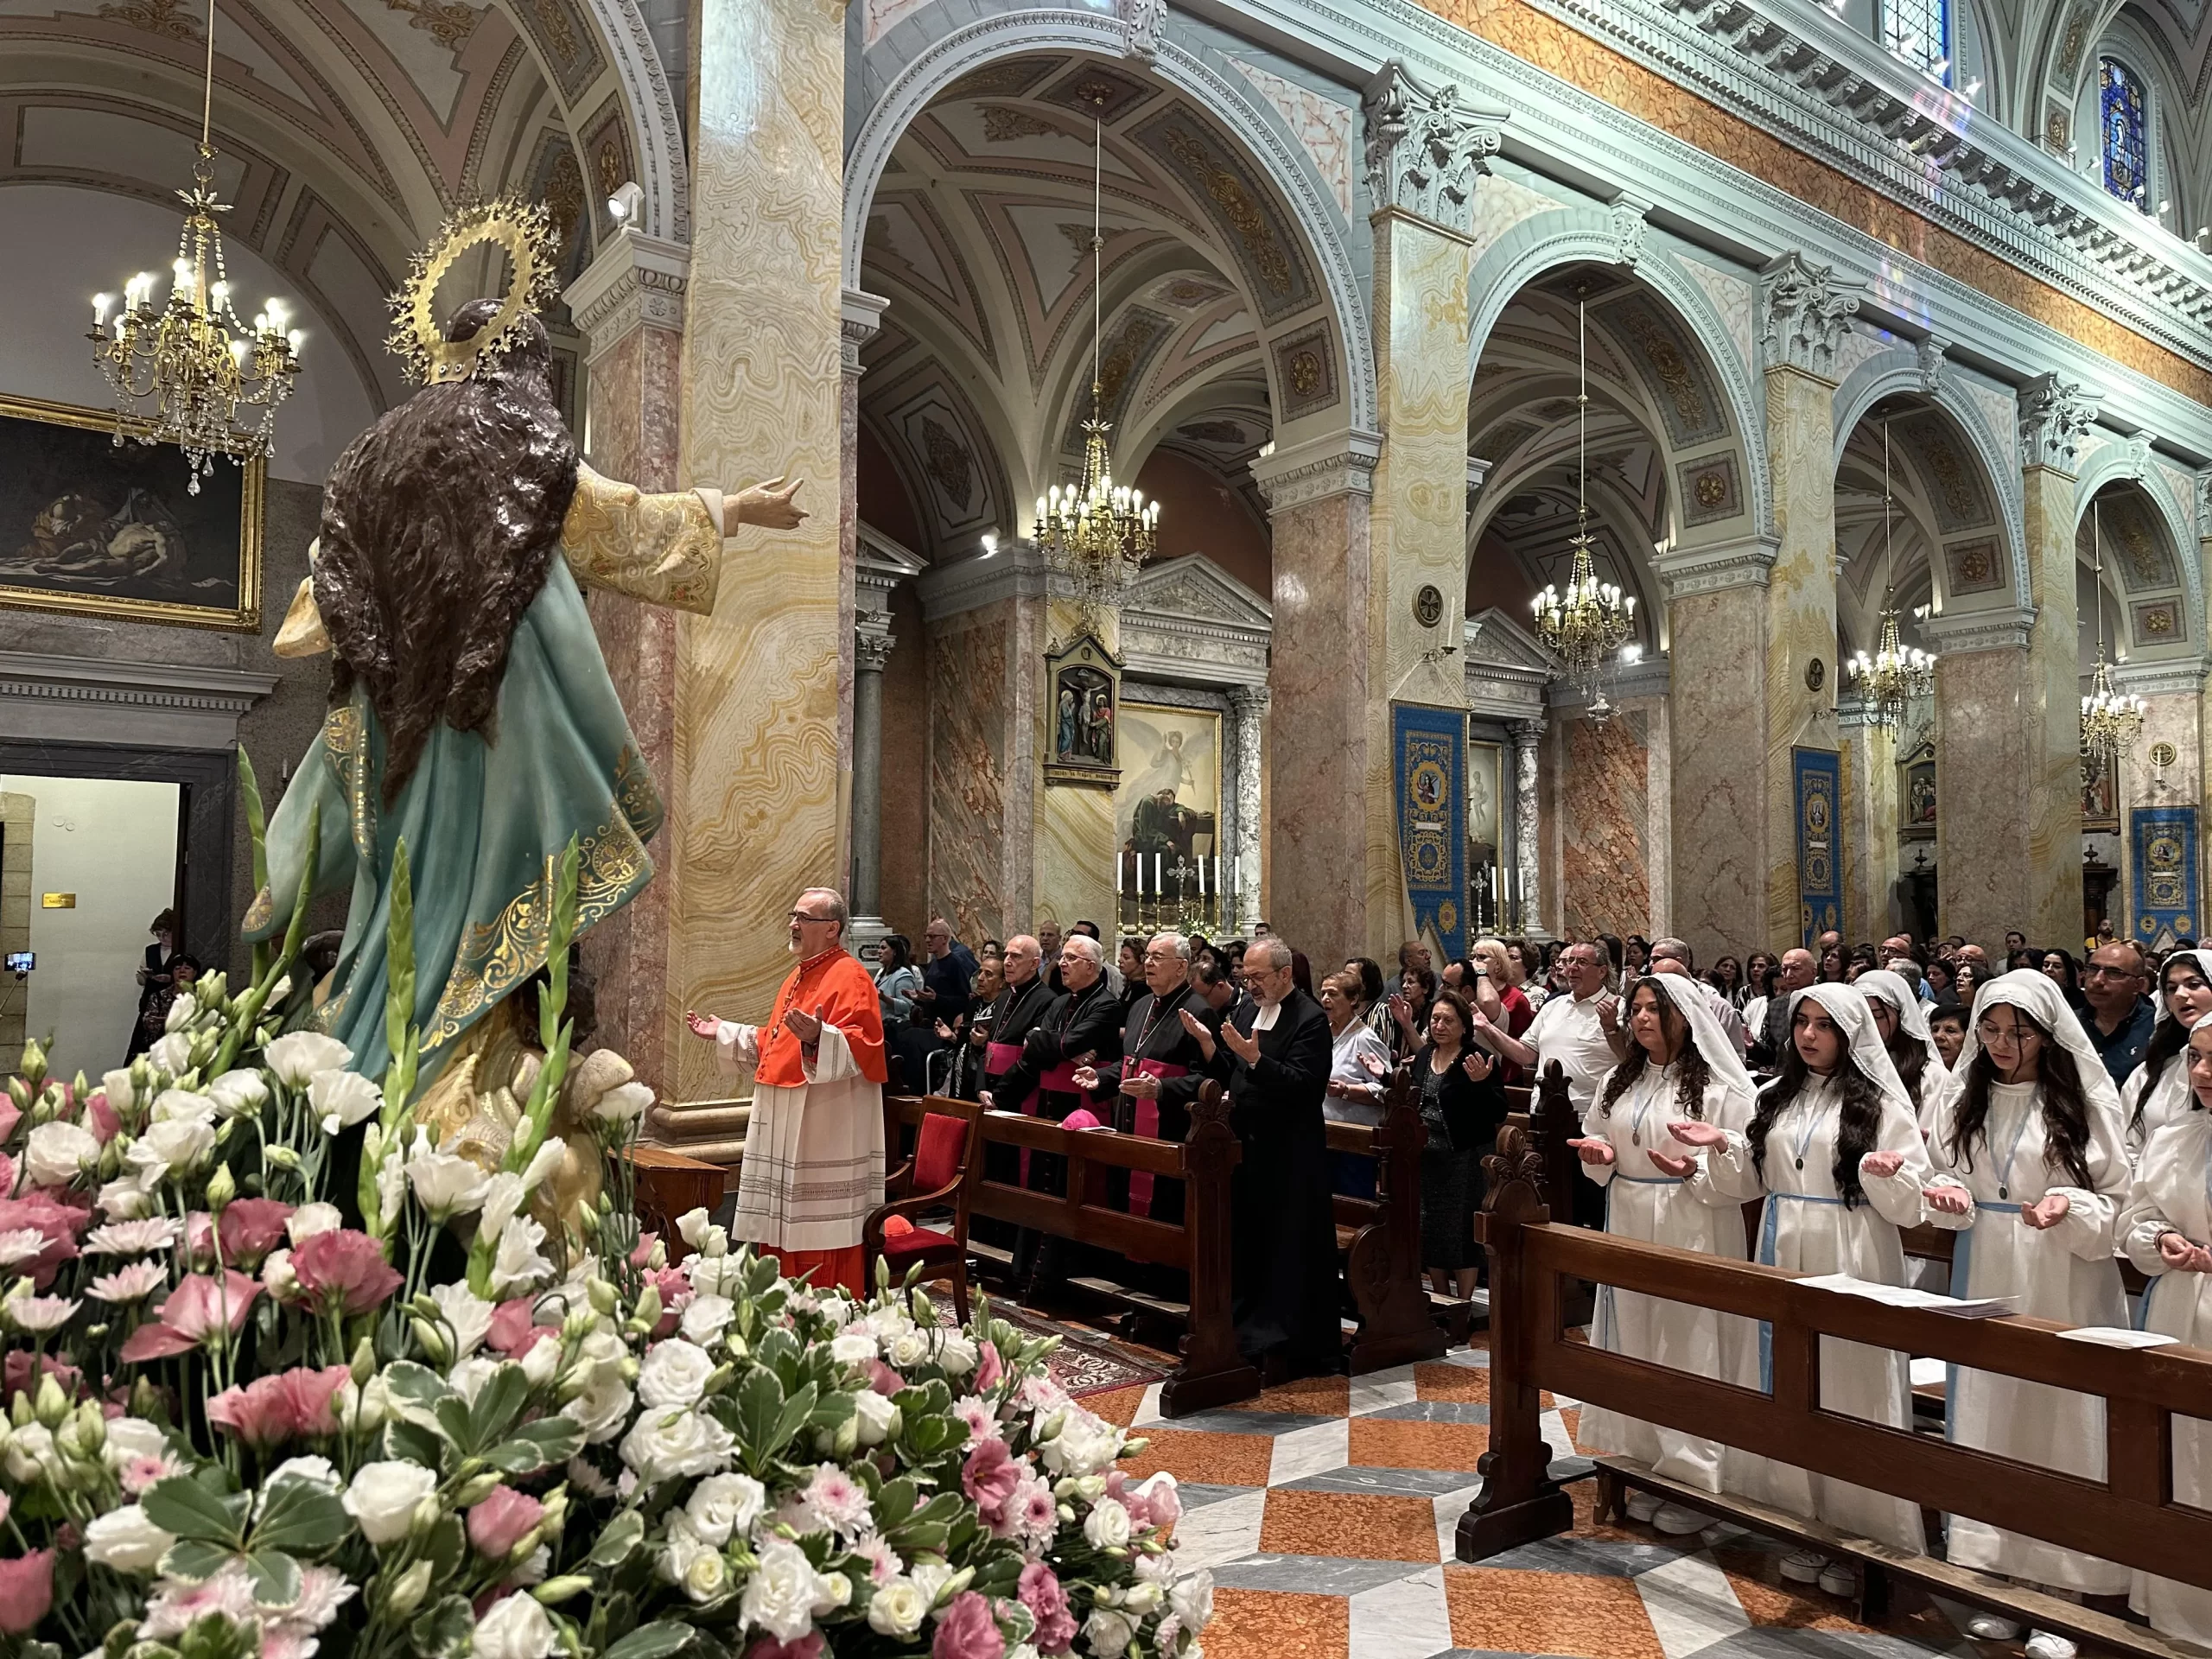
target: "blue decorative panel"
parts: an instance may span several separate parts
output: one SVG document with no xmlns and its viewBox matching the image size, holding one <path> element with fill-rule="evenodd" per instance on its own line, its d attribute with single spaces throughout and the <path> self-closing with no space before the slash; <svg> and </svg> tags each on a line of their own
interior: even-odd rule
<svg viewBox="0 0 2212 1659">
<path fill-rule="evenodd" d="M 2148 159 L 2145 136 L 2145 99 L 2144 87 L 2134 73 L 2120 62 L 2106 58 L 2100 64 L 2101 141 L 2105 185 L 2110 194 L 2141 207 L 2147 207 Z"/>
<path fill-rule="evenodd" d="M 1796 849 L 1801 914 L 1801 943 L 1808 948 L 1823 931 L 1840 930 L 1842 858 L 1840 812 L 1840 756 L 1834 751 L 1793 748 L 1792 756 L 1796 810 Z"/>
<path fill-rule="evenodd" d="M 2194 806 L 2133 808 L 2128 812 L 2133 867 L 2133 900 L 2137 938 L 2141 944 L 2169 945 L 2176 938 L 2199 936 L 2198 883 L 2198 810 Z"/>
<path fill-rule="evenodd" d="M 1392 704 L 1395 786 L 1404 879 L 1414 912 L 1416 933 L 1433 930 L 1447 962 L 1466 954 L 1465 918 L 1459 909 L 1465 898 L 1465 712 L 1396 703 Z"/>
</svg>

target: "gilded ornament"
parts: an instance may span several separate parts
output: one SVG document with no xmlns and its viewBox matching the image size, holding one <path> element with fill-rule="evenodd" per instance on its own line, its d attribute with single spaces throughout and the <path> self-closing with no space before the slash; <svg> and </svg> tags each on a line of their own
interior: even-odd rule
<svg viewBox="0 0 2212 1659">
<path fill-rule="evenodd" d="M 423 385 L 467 378 L 481 358 L 505 352 L 518 342 L 524 320 L 548 308 L 559 298 L 558 245 L 548 209 L 542 204 L 527 204 L 510 196 L 459 209 L 413 261 L 409 281 L 393 298 L 395 325 L 386 345 L 404 361 L 409 378 Z M 511 276 L 496 318 L 464 341 L 448 341 L 435 309 L 441 282 L 467 253 L 491 243 L 507 254 Z"/>
</svg>

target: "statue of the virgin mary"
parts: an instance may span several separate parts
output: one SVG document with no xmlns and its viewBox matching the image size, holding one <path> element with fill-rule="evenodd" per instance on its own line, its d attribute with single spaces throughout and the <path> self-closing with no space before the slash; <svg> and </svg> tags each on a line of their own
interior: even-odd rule
<svg viewBox="0 0 2212 1659">
<path fill-rule="evenodd" d="M 334 654 L 326 721 L 269 826 L 269 879 L 245 920 L 249 938 L 269 938 L 289 921 L 271 898 L 299 891 L 314 810 L 321 807 L 316 891 L 351 886 L 351 906 L 335 969 L 319 991 L 321 1027 L 348 1045 L 359 1071 L 375 1077 L 385 1067 L 386 940 L 395 846 L 404 837 L 411 875 L 422 1084 L 495 1039 L 486 1016 L 544 964 L 556 867 L 573 837 L 581 848 L 578 932 L 627 904 L 653 874 L 645 848 L 664 812 L 600 651 L 578 582 L 704 615 L 715 603 L 724 537 L 741 524 L 791 529 L 805 516 L 791 504 L 797 484 L 651 493 L 599 475 L 584 464 L 551 399 L 549 337 L 534 313 L 553 291 L 541 211 L 499 202 L 450 226 L 402 296 L 395 340 L 428 385 L 363 433 L 340 457 L 326 486 L 318 548 L 276 643 L 279 655 Z M 438 281 L 462 249 L 493 239 L 508 249 L 515 274 L 506 297 L 463 303 L 441 331 L 427 321 Z M 485 1055 L 486 1088 L 508 1069 Z"/>
</svg>

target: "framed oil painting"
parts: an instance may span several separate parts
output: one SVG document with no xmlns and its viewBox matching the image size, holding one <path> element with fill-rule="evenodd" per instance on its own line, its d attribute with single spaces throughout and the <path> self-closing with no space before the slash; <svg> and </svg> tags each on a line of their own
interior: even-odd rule
<svg viewBox="0 0 2212 1659">
<path fill-rule="evenodd" d="M 2108 761 L 2084 761 L 2082 766 L 2082 810 L 2084 833 L 2119 833 L 2120 817 L 2116 799 L 2114 768 Z"/>
<path fill-rule="evenodd" d="M 1119 710 L 1120 664 L 1092 636 L 1084 635 L 1047 655 L 1048 721 L 1045 780 L 1049 785 L 1073 785 L 1114 789 L 1119 775 L 1116 745 Z"/>
<path fill-rule="evenodd" d="M 1121 740 L 1124 764 L 1114 798 L 1115 826 L 1122 873 L 1120 892 L 1163 897 L 1170 904 L 1218 893 L 1221 874 L 1219 830 L 1221 806 L 1222 715 L 1215 710 L 1128 703 L 1122 709 Z"/>
<path fill-rule="evenodd" d="M 1502 845 L 1501 812 L 1503 745 L 1477 740 L 1467 743 L 1467 806 L 1466 831 L 1471 880 L 1488 879 L 1481 874 L 1497 867 Z"/>
<path fill-rule="evenodd" d="M 1936 833 L 1937 803 L 1936 770 L 1932 745 L 1922 742 L 1898 761 L 1899 840 L 1903 842 L 1934 840 Z"/>
<path fill-rule="evenodd" d="M 265 461 L 257 455 L 239 464 L 219 461 L 193 493 L 187 463 L 176 447 L 116 441 L 112 414 L 0 396 L 0 606 L 257 632 L 261 621 L 261 565 Z"/>
</svg>

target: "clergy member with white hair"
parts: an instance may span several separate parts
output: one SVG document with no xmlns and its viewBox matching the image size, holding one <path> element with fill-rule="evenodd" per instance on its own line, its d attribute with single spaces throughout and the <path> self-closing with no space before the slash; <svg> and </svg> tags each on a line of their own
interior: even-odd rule
<svg viewBox="0 0 2212 1659">
<path fill-rule="evenodd" d="M 835 890 L 811 887 L 800 894 L 789 914 L 790 948 L 798 963 L 784 982 L 768 1021 L 757 1027 L 686 1012 L 693 1033 L 716 1045 L 718 1067 L 725 1076 L 754 1066 L 754 1091 L 732 1236 L 776 1258 L 788 1276 L 813 1271 L 815 1285 L 866 1294 L 869 1280 L 861 1249 L 862 1223 L 882 1201 L 885 1159 L 881 1091 L 887 1077 L 880 1003 L 869 972 L 843 946 L 848 906 Z"/>
</svg>

